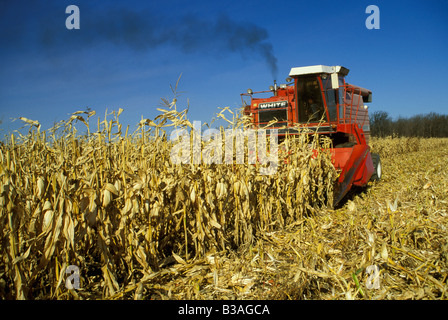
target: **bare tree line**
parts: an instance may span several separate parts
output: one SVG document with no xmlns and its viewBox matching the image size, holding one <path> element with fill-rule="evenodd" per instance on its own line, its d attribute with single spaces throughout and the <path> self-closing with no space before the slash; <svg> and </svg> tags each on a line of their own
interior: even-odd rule
<svg viewBox="0 0 448 320">
<path fill-rule="evenodd" d="M 420 114 L 409 117 L 399 117 L 394 121 L 386 111 L 375 111 L 370 116 L 371 135 L 378 137 L 393 136 L 391 135 L 407 137 L 422 137 L 426 138 L 433 137 L 448 137 L 448 115 L 439 114 L 434 112 L 431 112 L 427 114 Z"/>
</svg>

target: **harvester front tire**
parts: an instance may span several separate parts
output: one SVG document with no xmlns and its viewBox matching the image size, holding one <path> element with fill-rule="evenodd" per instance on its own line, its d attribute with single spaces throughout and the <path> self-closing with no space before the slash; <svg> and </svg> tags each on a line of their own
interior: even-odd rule
<svg viewBox="0 0 448 320">
<path fill-rule="evenodd" d="M 378 181 L 381 179 L 382 175 L 382 169 L 381 160 L 379 154 L 373 153 L 371 155 L 373 163 L 374 171 L 374 172 L 371 177 L 371 181 Z"/>
</svg>

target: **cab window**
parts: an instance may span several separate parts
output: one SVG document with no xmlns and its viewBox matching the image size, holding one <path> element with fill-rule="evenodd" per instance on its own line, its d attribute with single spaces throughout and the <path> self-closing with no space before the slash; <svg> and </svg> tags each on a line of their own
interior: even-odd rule
<svg viewBox="0 0 448 320">
<path fill-rule="evenodd" d="M 330 119 L 330 121 L 337 121 L 337 111 L 336 96 L 335 91 L 332 87 L 331 82 L 331 76 L 329 75 L 323 74 L 321 77 L 324 93 Z"/>
<path fill-rule="evenodd" d="M 323 103 L 321 91 L 317 75 L 310 75 L 312 76 L 302 77 L 298 78 L 297 82 L 296 91 L 297 89 L 298 116 L 299 122 L 304 123 L 310 122 L 311 123 L 319 122 L 320 120 L 327 121 L 327 117 Z"/>
</svg>

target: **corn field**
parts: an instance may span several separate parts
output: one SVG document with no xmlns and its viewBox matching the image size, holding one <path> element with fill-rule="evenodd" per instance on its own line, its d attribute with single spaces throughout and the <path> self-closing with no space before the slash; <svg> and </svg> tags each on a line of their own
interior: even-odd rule
<svg viewBox="0 0 448 320">
<path fill-rule="evenodd" d="M 94 122 L 95 112 L 77 112 L 51 129 L 43 132 L 38 121 L 21 118 L 29 127 L 29 133 L 12 135 L 0 145 L 0 228 L 1 232 L 0 297 L 4 299 L 425 299 L 446 299 L 448 251 L 447 220 L 448 179 L 446 170 L 448 162 L 448 139 L 387 138 L 372 140 L 372 148 L 382 156 L 384 175 L 382 181 L 373 183 L 363 190 L 353 191 L 339 208 L 331 208 L 333 187 L 336 175 L 327 149 L 331 142 L 306 134 L 290 137 L 280 144 L 280 165 L 274 175 L 259 175 L 260 164 L 173 164 L 169 157 L 174 144 L 168 137 L 173 128 L 192 128 L 185 110 L 178 113 L 174 99 L 154 120 L 142 119 L 133 133 L 123 129 L 119 119 L 122 109 Z M 225 108 L 218 116 L 226 120 L 231 128 L 247 128 L 247 119 Z M 80 287 L 76 289 L 65 284 L 70 266 L 77 266 L 80 274 Z M 378 266 L 381 282 L 379 288 L 370 289 L 368 266 Z"/>
<path fill-rule="evenodd" d="M 275 175 L 258 175 L 258 165 L 240 164 L 216 165 L 171 164 L 170 155 L 173 143 L 167 139 L 166 128 L 187 128 L 193 126 L 186 118 L 186 110 L 178 112 L 172 109 L 159 109 L 163 112 L 154 121 L 143 118 L 134 134 L 123 133 L 119 119 L 122 109 L 97 122 L 94 132 L 90 123 L 94 112 L 77 112 L 68 120 L 47 131 L 41 132 L 39 122 L 21 118 L 30 127 L 27 135 L 10 135 L 8 142 L 1 144 L 1 203 L 1 260 L 2 298 L 11 299 L 112 298 L 130 285 L 143 284 L 173 258 L 176 262 L 197 261 L 210 252 L 229 252 L 242 246 L 252 245 L 264 234 L 293 226 L 305 215 L 315 212 L 318 207 L 331 202 L 332 181 L 335 174 L 329 155 L 323 151 L 314 158 L 308 144 L 318 149 L 319 139 L 310 140 L 307 135 L 285 141 L 283 146 L 290 152 L 289 163 L 280 167 Z M 81 282 L 82 291 L 67 290 L 65 284 L 66 270 L 72 264 L 85 272 Z M 247 120 L 230 111 L 233 116 L 230 127 L 237 128 L 245 127 Z M 84 125 L 87 133 L 82 135 L 77 133 L 76 124 Z M 224 118 L 224 110 L 219 115 Z"/>
</svg>

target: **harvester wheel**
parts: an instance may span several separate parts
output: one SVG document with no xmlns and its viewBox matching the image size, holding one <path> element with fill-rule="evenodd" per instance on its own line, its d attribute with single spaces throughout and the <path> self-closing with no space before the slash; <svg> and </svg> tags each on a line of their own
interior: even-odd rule
<svg viewBox="0 0 448 320">
<path fill-rule="evenodd" d="M 382 173 L 382 169 L 381 160 L 379 154 L 373 153 L 371 154 L 374 168 L 374 172 L 371 177 L 371 181 L 377 181 L 381 179 Z"/>
</svg>

